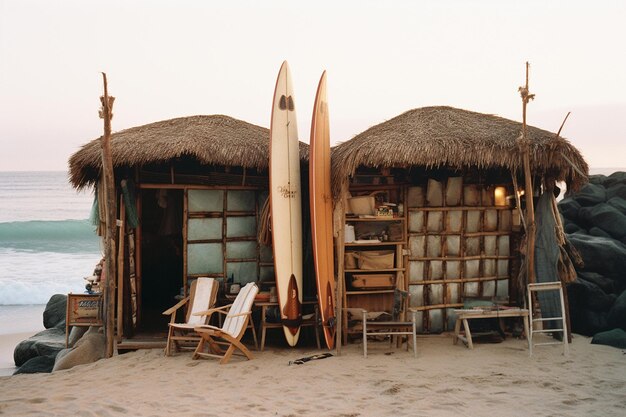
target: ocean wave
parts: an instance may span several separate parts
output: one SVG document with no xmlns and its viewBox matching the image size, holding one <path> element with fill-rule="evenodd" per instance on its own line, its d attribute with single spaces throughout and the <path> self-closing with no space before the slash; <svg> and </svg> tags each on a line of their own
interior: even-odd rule
<svg viewBox="0 0 626 417">
<path fill-rule="evenodd" d="M 100 239 L 95 233 L 94 228 L 88 220 L 64 220 L 60 221 L 21 221 L 0 223 L 0 248 L 24 251 L 74 253 L 91 253 L 100 251 Z"/>
<path fill-rule="evenodd" d="M 99 252 L 91 253 L 67 253 L 20 251 L 0 249 L 0 305 L 45 304 L 53 294 L 82 293 L 85 289 L 85 282 L 84 277 L 91 276 L 97 263 L 103 257 Z"/>
<path fill-rule="evenodd" d="M 46 304 L 53 294 L 81 293 L 85 291 L 84 283 L 78 280 L 70 284 L 59 282 L 49 282 L 45 284 L 29 282 L 25 280 L 20 281 L 6 282 L 0 282 L 0 306 L 5 305 L 19 305 Z"/>
</svg>

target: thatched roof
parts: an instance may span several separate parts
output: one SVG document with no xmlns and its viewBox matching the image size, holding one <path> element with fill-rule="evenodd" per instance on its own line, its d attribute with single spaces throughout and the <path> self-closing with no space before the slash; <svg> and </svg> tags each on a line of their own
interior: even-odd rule
<svg viewBox="0 0 626 417">
<path fill-rule="evenodd" d="M 448 107 L 441 106 L 413 109 L 385 122 L 372 127 L 334 148 L 332 156 L 334 192 L 336 196 L 348 177 L 353 175 L 358 166 L 388 168 L 404 168 L 415 166 L 430 168 L 446 167 L 457 169 L 476 167 L 480 169 L 501 168 L 517 170 L 522 166 L 522 156 L 517 140 L 521 133 L 522 124 L 505 118 Z M 588 166 L 579 151 L 566 140 L 549 131 L 529 126 L 528 131 L 531 153 L 531 168 L 536 174 L 551 173 L 574 189 L 587 182 Z M 579 173 L 572 166 L 572 162 L 583 174 Z"/>
<path fill-rule="evenodd" d="M 268 168 L 269 160 L 269 130 L 246 122 L 222 115 L 200 115 L 161 121 L 127 129 L 112 134 L 111 141 L 112 157 L 114 167 L 131 166 L 142 166 L 147 164 L 163 162 L 183 156 L 190 156 L 196 159 L 202 164 L 264 169 Z M 70 180 L 74 187 L 81 188 L 96 182 L 101 172 L 101 152 L 100 137 L 91 141 L 70 157 L 69 164 Z M 308 159 L 308 145 L 300 142 L 300 155 L 303 160 Z"/>
</svg>

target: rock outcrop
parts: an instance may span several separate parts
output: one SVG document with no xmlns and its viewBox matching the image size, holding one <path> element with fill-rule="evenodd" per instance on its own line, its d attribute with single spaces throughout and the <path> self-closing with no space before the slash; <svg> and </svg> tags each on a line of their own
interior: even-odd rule
<svg viewBox="0 0 626 417">
<path fill-rule="evenodd" d="M 579 252 L 584 262 L 584 266 L 577 269 L 577 280 L 567 286 L 572 331 L 587 336 L 598 336 L 593 343 L 609 344 L 602 341 L 622 338 L 621 333 L 616 334 L 615 329 L 626 330 L 626 172 L 617 172 L 609 176 L 599 175 L 590 177 L 590 182 L 577 193 L 569 195 L 558 204 L 564 223 L 564 228 L 570 242 Z M 622 342 L 611 342 L 612 347 L 618 345 Z"/>
</svg>

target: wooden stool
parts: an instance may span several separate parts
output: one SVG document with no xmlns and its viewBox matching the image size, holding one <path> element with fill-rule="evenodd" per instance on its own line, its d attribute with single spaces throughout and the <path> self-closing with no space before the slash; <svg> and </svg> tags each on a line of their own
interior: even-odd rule
<svg viewBox="0 0 626 417">
<path fill-rule="evenodd" d="M 368 312 L 362 309 L 363 352 L 364 357 L 367 357 L 367 350 L 368 336 L 388 335 L 392 337 L 391 341 L 393 344 L 393 337 L 397 336 L 401 335 L 412 336 L 414 358 L 417 357 L 416 340 L 417 340 L 416 333 L 416 317 L 417 311 L 412 310 L 412 321 L 374 321 L 368 320 Z M 409 343 L 408 336 L 407 341 L 406 349 L 408 352 Z"/>
</svg>

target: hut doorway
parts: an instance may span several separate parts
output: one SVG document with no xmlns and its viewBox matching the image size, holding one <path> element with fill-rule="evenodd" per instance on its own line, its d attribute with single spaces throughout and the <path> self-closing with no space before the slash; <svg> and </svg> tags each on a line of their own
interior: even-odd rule
<svg viewBox="0 0 626 417">
<path fill-rule="evenodd" d="M 183 198 L 184 194 L 183 190 L 169 189 L 144 189 L 141 194 L 142 202 L 142 230 L 141 251 L 142 273 L 140 290 L 139 311 L 139 320 L 138 332 L 161 332 L 166 330 L 168 318 L 161 313 L 176 303 L 176 296 L 180 294 L 183 283 Z"/>
</svg>

